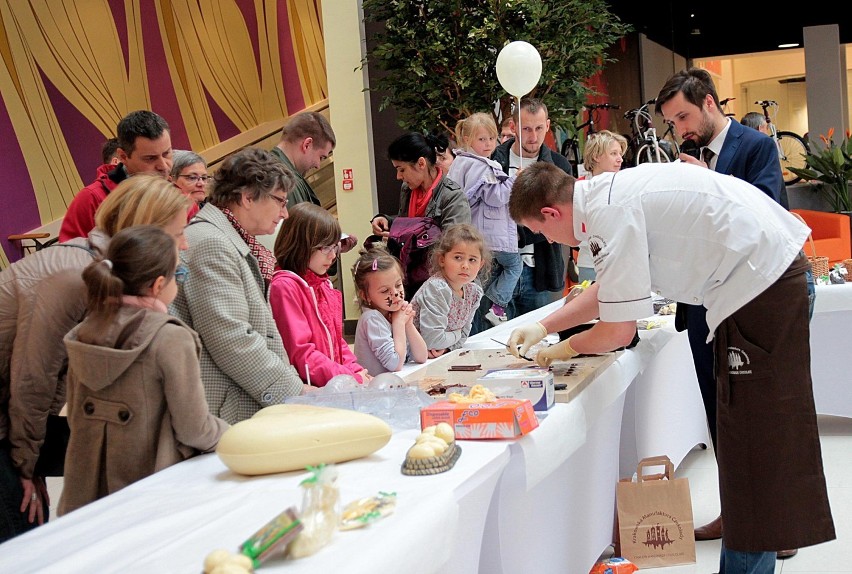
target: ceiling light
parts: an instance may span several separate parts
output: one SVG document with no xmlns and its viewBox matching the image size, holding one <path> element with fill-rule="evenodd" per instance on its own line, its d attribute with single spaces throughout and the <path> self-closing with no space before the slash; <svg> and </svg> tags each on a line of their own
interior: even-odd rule
<svg viewBox="0 0 852 574">
<path fill-rule="evenodd" d="M 778 47 L 779 49 L 790 48 L 798 47 L 800 43 L 787 43 L 785 44 L 779 44 Z"/>
</svg>

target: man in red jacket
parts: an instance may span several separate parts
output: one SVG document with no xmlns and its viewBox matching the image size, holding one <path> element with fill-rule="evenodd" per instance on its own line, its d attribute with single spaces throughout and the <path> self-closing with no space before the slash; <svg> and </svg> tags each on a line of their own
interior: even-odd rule
<svg viewBox="0 0 852 574">
<path fill-rule="evenodd" d="M 95 226 L 94 218 L 96 210 L 110 192 L 123 180 L 138 173 L 157 173 L 166 178 L 170 172 L 172 163 L 172 149 L 168 123 L 160 116 L 148 110 L 138 110 L 130 113 L 121 120 L 117 127 L 117 135 L 119 142 L 118 155 L 119 165 L 105 164 L 98 168 L 97 179 L 78 193 L 69 206 L 60 229 L 59 238 L 61 243 L 77 237 L 86 237 Z"/>
</svg>

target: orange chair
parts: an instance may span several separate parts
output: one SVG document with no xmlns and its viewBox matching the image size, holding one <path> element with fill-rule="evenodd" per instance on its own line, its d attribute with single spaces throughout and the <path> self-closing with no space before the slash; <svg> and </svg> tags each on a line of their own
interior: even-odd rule
<svg viewBox="0 0 852 574">
<path fill-rule="evenodd" d="M 830 266 L 852 257 L 852 232 L 850 232 L 850 217 L 844 214 L 800 209 L 794 209 L 790 211 L 799 214 L 811 229 L 816 255 L 828 257 Z M 805 255 L 810 256 L 814 255 L 808 241 L 804 246 Z"/>
</svg>

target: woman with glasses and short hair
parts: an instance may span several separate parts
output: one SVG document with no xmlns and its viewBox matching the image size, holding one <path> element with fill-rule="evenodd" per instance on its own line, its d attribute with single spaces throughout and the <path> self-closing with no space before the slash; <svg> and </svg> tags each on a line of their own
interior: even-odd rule
<svg viewBox="0 0 852 574">
<path fill-rule="evenodd" d="M 186 150 L 174 150 L 172 169 L 168 179 L 177 186 L 183 194 L 190 198 L 193 202 L 188 213 L 188 220 L 192 218 L 207 201 L 207 183 L 213 179 L 208 173 L 206 161 L 197 153 Z"/>
<path fill-rule="evenodd" d="M 280 220 L 287 217 L 287 196 L 295 183 L 288 169 L 268 151 L 258 148 L 246 148 L 229 156 L 215 172 L 209 191 L 208 201 L 186 228 L 191 247 L 181 255 L 190 272 L 190 280 L 180 287 L 170 311 L 199 333 L 203 346 L 201 361 L 202 378 L 211 412 L 232 424 L 250 417 L 263 407 L 283 403 L 286 397 L 301 394 L 304 385 L 289 360 L 271 312 L 267 297 L 268 286 L 275 268 L 275 257 L 255 236 L 274 233 Z"/>
</svg>

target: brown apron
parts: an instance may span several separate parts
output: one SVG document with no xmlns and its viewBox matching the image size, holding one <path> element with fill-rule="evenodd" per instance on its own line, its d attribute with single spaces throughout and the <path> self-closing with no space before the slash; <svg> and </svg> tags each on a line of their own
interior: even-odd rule
<svg viewBox="0 0 852 574">
<path fill-rule="evenodd" d="M 724 543 L 728 549 L 746 552 L 772 551 L 805 547 L 834 539 L 835 532 L 828 501 L 811 380 L 807 289 L 804 273 L 809 263 L 801 254 L 775 283 L 724 321 L 715 331 L 715 344 L 717 391 L 718 460 Z"/>
</svg>

